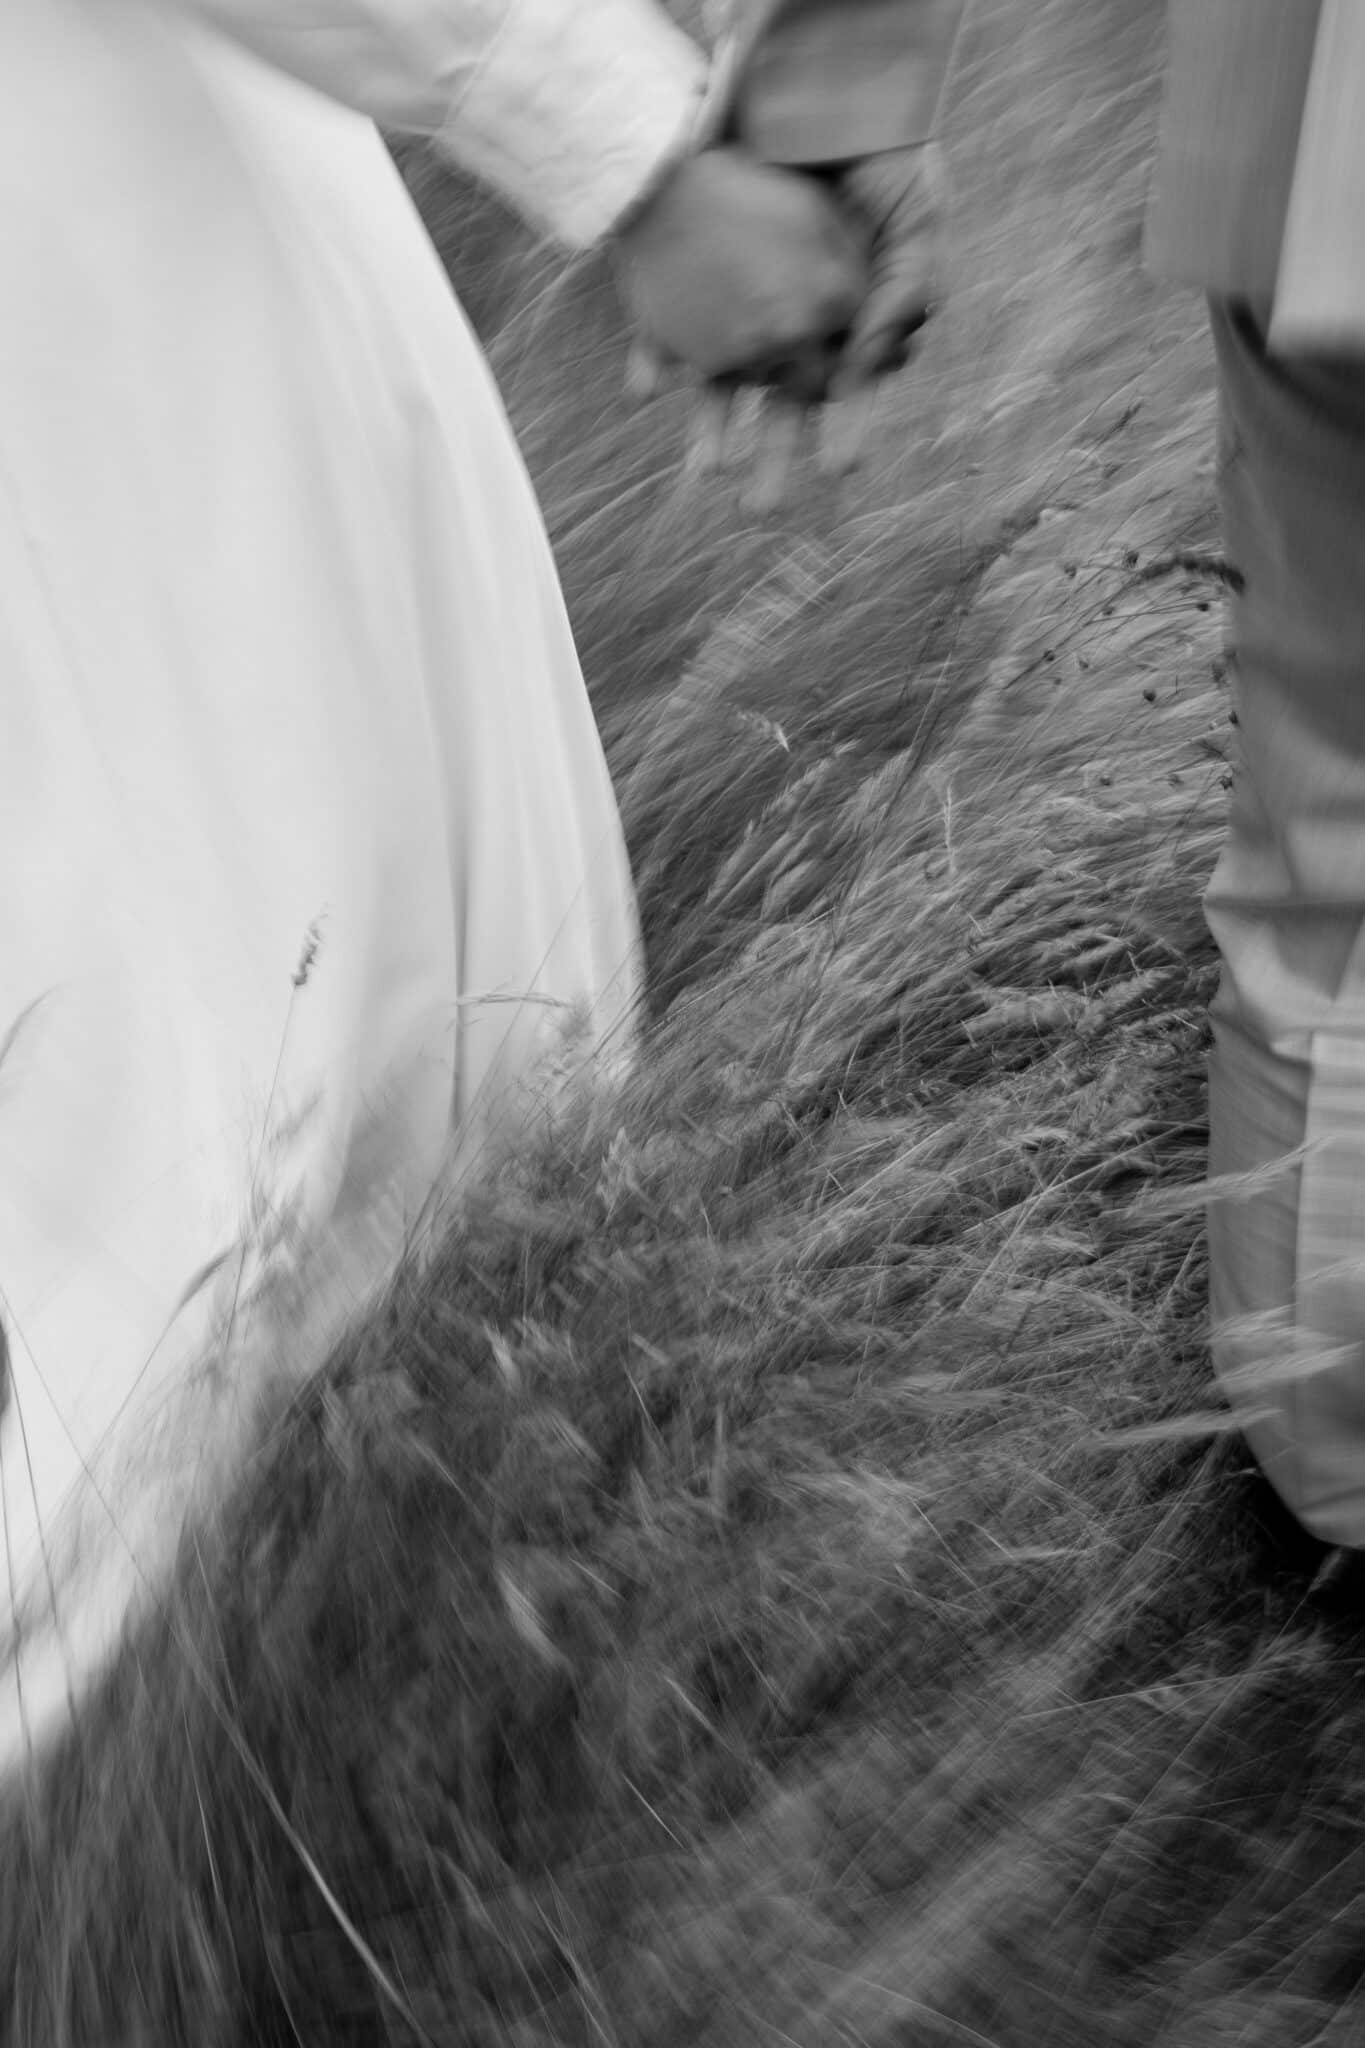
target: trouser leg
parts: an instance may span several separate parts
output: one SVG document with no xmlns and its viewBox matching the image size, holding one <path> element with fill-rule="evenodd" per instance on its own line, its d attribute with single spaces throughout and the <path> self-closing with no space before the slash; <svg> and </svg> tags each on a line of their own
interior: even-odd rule
<svg viewBox="0 0 1365 2048">
<path fill-rule="evenodd" d="M 1283 364 L 1267 358 L 1257 320 L 1246 310 L 1215 303 L 1211 313 L 1221 378 L 1221 490 L 1227 559 L 1242 581 L 1230 604 L 1230 672 L 1240 744 L 1227 839 L 1205 903 L 1222 960 L 1210 1078 L 1210 1169 L 1213 1176 L 1256 1173 L 1252 1187 L 1213 1196 L 1208 1214 L 1214 1364 L 1266 1472 L 1303 1523 L 1328 1541 L 1365 1545 L 1365 365 Z"/>
</svg>

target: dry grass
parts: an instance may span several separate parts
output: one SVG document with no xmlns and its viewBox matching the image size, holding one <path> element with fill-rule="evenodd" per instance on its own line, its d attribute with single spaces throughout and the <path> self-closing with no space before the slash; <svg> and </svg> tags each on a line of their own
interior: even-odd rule
<svg viewBox="0 0 1365 2048">
<path fill-rule="evenodd" d="M 547 503 L 610 744 L 641 882 L 656 1006 L 640 1072 L 473 1202 L 428 1272 L 407 1274 L 263 1452 L 223 1527 L 198 1541 L 167 1612 L 131 1646 L 64 1765 L 13 1819 L 0 1904 L 11 1974 L 3 2038 L 28 2043 L 755 2043 L 1173 2048 L 1358 2042 L 1362 2032 L 1362 1631 L 1264 1564 L 1236 1445 L 1212 1420 L 1203 1345 L 1203 1016 L 1213 971 L 1196 901 L 1219 835 L 1227 730 L 1220 680 L 1208 366 L 1195 311 L 1142 282 L 1135 243 L 1159 38 L 1155 0 L 1004 0 L 978 8 L 957 90 L 957 296 L 898 400 L 873 474 L 842 508 L 813 492 L 781 531 L 744 527 L 727 496 L 675 481 L 678 409 L 619 417 L 620 338 L 594 265 L 561 271 L 420 164 L 413 175 L 481 318 Z"/>
</svg>

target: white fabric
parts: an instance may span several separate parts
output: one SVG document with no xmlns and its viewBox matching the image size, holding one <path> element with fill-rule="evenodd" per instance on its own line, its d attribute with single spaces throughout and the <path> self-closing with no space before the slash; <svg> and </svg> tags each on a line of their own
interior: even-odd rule
<svg viewBox="0 0 1365 2048">
<path fill-rule="evenodd" d="M 280 67 L 389 127 L 427 134 L 463 165 L 494 183 L 523 210 L 569 246 L 589 246 L 605 235 L 671 158 L 685 149 L 704 94 L 706 66 L 698 49 L 652 0 L 157 0 L 164 10 L 202 18 Z"/>
<path fill-rule="evenodd" d="M 29 1637 L 16 1659 L 0 1590 L 0 1765 L 60 1707 L 69 1666 L 87 1671 L 113 1635 L 133 1586 L 163 1569 L 179 1499 L 202 1461 L 231 1464 L 255 1391 L 246 1359 L 271 1351 L 265 1310 L 297 1254 L 318 1247 L 346 1308 L 381 1271 L 428 1195 L 453 1129 L 467 1154 L 536 1102 L 506 1103 L 578 1005 L 589 1049 L 623 1045 L 638 978 L 634 912 L 619 823 L 539 516 L 490 377 L 373 126 L 205 28 L 189 9 L 116 0 L 3 0 L 0 50 L 0 787 L 0 1296 L 14 1384 L 0 1426 L 6 1576 Z M 230 1324 L 229 1371 L 190 1368 Z"/>
</svg>

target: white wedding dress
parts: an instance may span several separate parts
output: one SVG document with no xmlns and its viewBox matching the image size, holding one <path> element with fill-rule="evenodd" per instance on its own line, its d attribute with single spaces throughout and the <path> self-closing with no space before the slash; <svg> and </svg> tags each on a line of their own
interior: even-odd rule
<svg viewBox="0 0 1365 2048">
<path fill-rule="evenodd" d="M 0 1308 L 10 1356 L 0 1447 L 10 1630 L 0 1624 L 0 1768 L 38 1740 L 108 1649 L 137 1585 L 156 1587 L 198 1477 L 227 1468 L 250 1427 L 257 1358 L 289 1341 L 294 1371 L 313 1363 L 322 1335 L 283 1337 L 281 1275 L 331 1276 L 323 1335 L 387 1268 L 456 1144 L 462 1160 L 522 1125 L 558 1072 L 625 1049 L 639 971 L 632 894 L 612 792 L 538 513 L 489 374 L 373 125 L 357 107 L 439 131 L 574 239 L 591 240 L 671 141 L 697 89 L 690 46 L 635 0 L 589 9 L 572 0 L 357 0 L 235 9 L 234 0 L 5 0 L 0 10 L 0 1237 Z"/>
</svg>

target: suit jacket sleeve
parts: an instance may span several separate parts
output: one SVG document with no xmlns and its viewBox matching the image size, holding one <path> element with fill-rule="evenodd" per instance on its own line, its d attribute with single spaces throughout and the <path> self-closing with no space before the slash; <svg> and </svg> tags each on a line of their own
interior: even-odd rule
<svg viewBox="0 0 1365 2048">
<path fill-rule="evenodd" d="M 819 164 L 924 142 L 934 137 L 944 86 L 963 11 L 964 0 L 736 0 L 732 19 L 740 50 L 735 126 L 740 138 L 771 163 Z"/>
<path fill-rule="evenodd" d="M 160 0 L 199 17 L 274 65 L 393 130 L 423 134 L 457 162 L 495 184 L 519 209 L 572 246 L 588 246 L 608 232 L 687 144 L 704 90 L 705 59 L 653 0 Z"/>
</svg>

